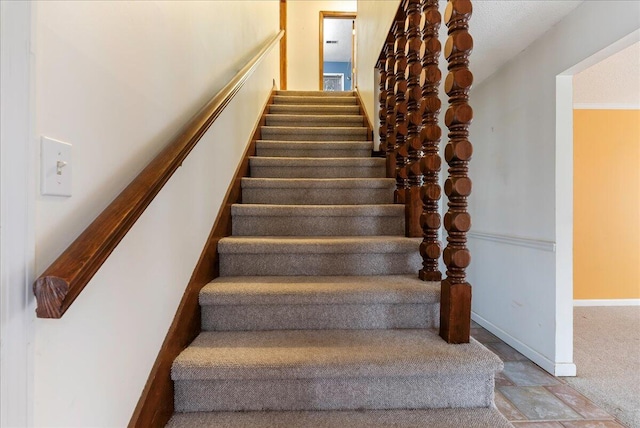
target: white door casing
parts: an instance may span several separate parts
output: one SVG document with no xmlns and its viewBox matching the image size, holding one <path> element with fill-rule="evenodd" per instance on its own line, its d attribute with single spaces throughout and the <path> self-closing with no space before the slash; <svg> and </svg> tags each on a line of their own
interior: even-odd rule
<svg viewBox="0 0 640 428">
<path fill-rule="evenodd" d="M 1 1 L 0 6 L 1 55 L 0 66 L 0 164 L 0 427 L 24 427 L 32 425 L 34 300 L 30 285 L 34 279 L 34 236 L 33 205 L 35 200 L 34 171 L 32 167 L 33 139 L 32 131 L 33 127 L 31 31 L 31 24 L 33 3 L 22 1 Z"/>
</svg>

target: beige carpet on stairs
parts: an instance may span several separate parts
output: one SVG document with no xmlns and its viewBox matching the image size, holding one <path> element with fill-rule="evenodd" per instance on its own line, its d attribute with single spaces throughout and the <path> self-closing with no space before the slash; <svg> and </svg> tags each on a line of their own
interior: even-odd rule
<svg viewBox="0 0 640 428">
<path fill-rule="evenodd" d="M 404 237 L 404 207 L 393 204 L 395 180 L 385 177 L 385 159 L 371 157 L 372 144 L 353 92 L 334 93 L 295 91 L 279 91 L 269 112 L 255 156 L 250 158 L 250 177 L 242 179 L 242 203 L 232 206 L 233 235 L 219 240 L 220 276 L 201 291 L 202 333 L 172 364 L 176 412 L 168 427 L 306 427 L 502 428 L 511 426 L 494 407 L 494 377 L 503 365 L 499 358 L 475 340 L 463 345 L 448 345 L 438 336 L 440 283 L 421 282 L 416 275 L 423 263 L 418 251 L 421 239 Z"/>
</svg>

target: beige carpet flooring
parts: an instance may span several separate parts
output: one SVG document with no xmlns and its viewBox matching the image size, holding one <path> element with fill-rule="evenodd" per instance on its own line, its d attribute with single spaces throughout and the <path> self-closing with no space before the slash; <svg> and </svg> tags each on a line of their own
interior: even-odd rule
<svg viewBox="0 0 640 428">
<path fill-rule="evenodd" d="M 631 428 L 640 428 L 640 307 L 575 307 L 574 312 L 574 360 L 577 366 L 577 378 L 565 378 L 570 385 Z"/>
</svg>

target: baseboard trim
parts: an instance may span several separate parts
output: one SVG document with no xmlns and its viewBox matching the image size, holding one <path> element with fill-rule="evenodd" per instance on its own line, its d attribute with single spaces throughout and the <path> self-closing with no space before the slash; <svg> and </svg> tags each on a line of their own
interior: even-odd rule
<svg viewBox="0 0 640 428">
<path fill-rule="evenodd" d="M 640 306 L 640 299 L 574 299 L 573 302 L 574 307 L 587 307 L 606 306 L 610 307 L 619 306 Z"/>
<path fill-rule="evenodd" d="M 552 241 L 543 240 L 512 235 L 500 234 L 487 232 L 469 231 L 467 235 L 470 238 L 487 241 L 516 246 L 530 248 L 543 251 L 552 252 L 556 252 L 556 243 Z"/>
<path fill-rule="evenodd" d="M 522 342 L 495 325 L 474 312 L 472 312 L 472 320 L 477 323 L 512 347 L 549 373 L 555 376 L 576 376 L 576 365 L 572 362 L 555 362 L 531 348 Z"/>
<path fill-rule="evenodd" d="M 367 113 L 367 111 L 364 107 L 363 101 L 360 94 L 358 86 L 355 89 L 356 99 L 359 107 L 360 113 L 365 119 L 366 125 L 368 130 L 367 132 L 368 138 L 371 142 L 374 140 L 373 135 L 373 128 L 372 123 Z"/>
<path fill-rule="evenodd" d="M 231 235 L 231 205 L 241 201 L 241 179 L 249 174 L 249 157 L 255 154 L 256 142 L 261 138 L 260 130 L 266 123 L 266 114 L 276 92 L 275 84 L 263 106 L 262 112 L 255 124 L 250 140 L 246 147 L 233 179 L 229 185 L 226 194 L 206 243 L 188 284 L 167 334 L 153 366 L 143 391 L 128 426 L 130 428 L 164 427 L 174 413 L 173 384 L 170 375 L 172 363 L 179 353 L 189 345 L 201 330 L 201 322 L 198 297 L 202 287 L 219 276 L 219 258 L 217 246 L 220 239 Z"/>
</svg>

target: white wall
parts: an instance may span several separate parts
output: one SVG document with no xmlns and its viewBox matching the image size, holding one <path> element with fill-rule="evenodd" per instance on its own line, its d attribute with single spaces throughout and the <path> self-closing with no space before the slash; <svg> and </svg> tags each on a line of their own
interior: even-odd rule
<svg viewBox="0 0 640 428">
<path fill-rule="evenodd" d="M 287 0 L 287 90 L 319 90 L 319 11 L 334 11 L 355 12 L 357 7 L 357 0 L 323 0 L 319 1 L 297 0 Z"/>
<path fill-rule="evenodd" d="M 640 27 L 640 4 L 636 2 L 612 1 L 586 1 L 561 22 L 472 91 L 471 100 L 476 116 L 471 129 L 471 137 L 476 149 L 470 173 L 475 185 L 469 206 L 475 220 L 469 244 L 474 260 L 469 270 L 470 281 L 474 287 L 473 311 L 475 319 L 549 371 L 559 375 L 570 375 L 576 371 L 572 361 L 572 209 L 571 204 L 572 184 L 571 148 L 561 127 L 566 118 L 556 108 L 556 77 L 580 62 Z M 560 76 L 558 83 L 558 101 L 570 112 L 570 77 L 568 89 Z"/>
<path fill-rule="evenodd" d="M 365 110 L 374 127 L 374 135 L 377 139 L 379 122 L 378 115 L 378 107 L 377 88 L 379 84 L 379 77 L 374 71 L 379 55 L 387 36 L 400 2 L 400 0 L 358 0 L 358 13 L 356 22 L 357 30 L 357 40 L 356 59 L 358 67 L 356 71 L 357 75 L 357 86 L 363 101 Z"/>
<path fill-rule="evenodd" d="M 31 425 L 33 386 L 33 324 L 35 316 L 31 285 L 34 279 L 33 203 L 34 197 L 34 176 L 31 163 L 32 116 L 30 87 L 32 78 L 32 61 L 29 48 L 31 39 L 31 3 L 20 1 L 1 1 L 0 6 L 0 215 L 0 427 L 22 427 Z"/>
<path fill-rule="evenodd" d="M 213 96 L 279 29 L 278 1 L 176 2 L 37 2 L 35 11 L 36 137 L 43 135 L 73 144 L 73 197 L 37 197 L 36 205 L 37 272 L 42 272 L 145 165 L 209 97 Z M 35 382 L 35 425 L 72 427 L 125 426 L 129 420 L 183 292 L 199 256 L 236 167 L 274 80 L 279 81 L 278 48 L 274 49 L 137 222 L 62 319 L 36 321 Z"/>
</svg>

